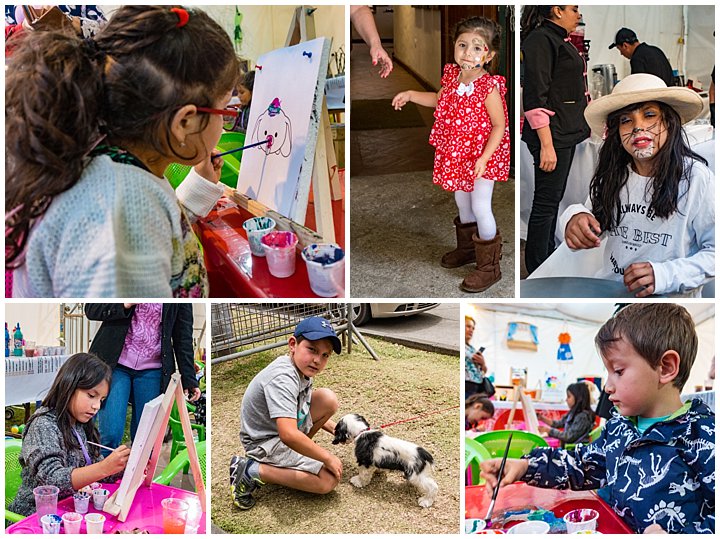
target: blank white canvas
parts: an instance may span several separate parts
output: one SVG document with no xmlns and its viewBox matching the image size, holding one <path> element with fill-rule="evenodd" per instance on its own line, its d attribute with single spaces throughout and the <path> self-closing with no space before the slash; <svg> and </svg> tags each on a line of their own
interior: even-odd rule
<svg viewBox="0 0 720 539">
<path fill-rule="evenodd" d="M 263 145 L 244 150 L 238 179 L 237 190 L 288 217 L 293 218 L 293 210 L 296 204 L 298 185 L 305 156 L 309 133 L 316 137 L 319 115 L 313 108 L 321 68 L 327 70 L 322 60 L 325 37 L 270 52 L 258 57 L 256 73 L 245 145 L 265 140 L 268 134 L 274 138 L 272 146 Z"/>
</svg>

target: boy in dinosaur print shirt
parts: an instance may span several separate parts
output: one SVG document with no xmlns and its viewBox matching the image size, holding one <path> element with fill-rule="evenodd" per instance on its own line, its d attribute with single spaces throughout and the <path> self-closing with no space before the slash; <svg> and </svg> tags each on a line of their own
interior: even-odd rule
<svg viewBox="0 0 720 539">
<path fill-rule="evenodd" d="M 700 399 L 681 403 L 680 392 L 688 377 L 697 352 L 698 341 L 692 318 L 683 307 L 672 304 L 645 304 L 630 304 L 620 311 L 599 330 L 595 340 L 608 374 L 605 389 L 614 405 L 614 415 L 607 423 L 599 439 L 587 445 L 578 444 L 574 450 L 536 449 L 522 459 L 508 459 L 500 486 L 519 480 L 538 487 L 579 490 L 606 488 L 610 506 L 636 533 L 715 533 L 715 414 Z M 482 464 L 483 473 L 489 488 L 496 486 L 500 459 L 493 459 Z"/>
</svg>

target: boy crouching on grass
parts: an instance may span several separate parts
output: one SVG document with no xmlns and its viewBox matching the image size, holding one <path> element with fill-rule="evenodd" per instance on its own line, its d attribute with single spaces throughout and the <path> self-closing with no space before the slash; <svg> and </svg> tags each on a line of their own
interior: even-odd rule
<svg viewBox="0 0 720 539">
<path fill-rule="evenodd" d="M 608 421 L 599 439 L 587 445 L 579 445 L 573 450 L 536 449 L 522 459 L 508 459 L 500 486 L 519 480 L 538 487 L 579 490 L 607 488 L 611 508 L 637 533 L 715 533 L 715 426 L 714 413 L 700 399 L 681 403 L 680 392 L 688 377 L 697 352 L 698 342 L 692 318 L 683 307 L 672 304 L 632 304 L 619 312 L 600 329 L 595 339 L 608 374 L 605 390 L 614 406 L 614 417 Z M 490 489 L 496 485 L 500 459 L 493 459 L 482 464 L 482 473 Z"/>
<path fill-rule="evenodd" d="M 313 442 L 312 438 L 321 428 L 334 436 L 335 423 L 329 420 L 339 408 L 335 392 L 325 388 L 313 390 L 313 377 L 324 370 L 333 351 L 341 353 L 341 343 L 330 322 L 320 317 L 311 317 L 300 322 L 288 342 L 289 354 L 278 357 L 255 376 L 248 386 L 242 400 L 240 437 L 245 451 L 245 457 L 233 456 L 230 466 L 231 489 L 235 506 L 244 510 L 252 508 L 256 503 L 252 493 L 261 485 L 267 483 L 282 485 L 310 493 L 325 494 L 331 492 L 338 484 L 342 474 L 342 463 L 337 457 Z"/>
</svg>

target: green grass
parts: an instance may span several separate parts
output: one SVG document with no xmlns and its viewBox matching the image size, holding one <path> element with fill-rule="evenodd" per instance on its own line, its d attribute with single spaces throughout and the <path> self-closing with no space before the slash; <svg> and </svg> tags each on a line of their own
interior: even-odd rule
<svg viewBox="0 0 720 539">
<path fill-rule="evenodd" d="M 352 355 L 332 356 L 325 371 L 315 379 L 315 387 L 329 387 L 337 394 L 340 406 L 336 419 L 347 413 L 360 413 L 373 425 L 379 425 L 454 406 L 459 408 L 389 427 L 385 431 L 388 435 L 412 441 L 426 448 L 435 458 L 435 478 L 439 486 L 439 493 L 434 505 L 426 510 L 417 505 L 417 493 L 398 472 L 378 472 L 369 486 L 359 490 L 348 482 L 357 471 L 352 445 L 332 446 L 330 436 L 322 430 L 314 440 L 339 457 L 344 465 L 343 478 L 335 491 L 327 496 L 312 495 L 273 485 L 264 486 L 259 492 L 256 505 L 251 511 L 241 512 L 233 508 L 229 491 L 228 464 L 232 455 L 242 453 L 239 437 L 241 402 L 244 390 L 252 378 L 273 359 L 287 351 L 283 348 L 212 366 L 212 492 L 211 516 L 214 523 L 229 533 L 458 533 L 460 470 L 459 359 L 455 357 L 420 351 L 374 339 L 368 340 L 382 359 L 376 363 L 362 347 L 354 347 Z"/>
</svg>

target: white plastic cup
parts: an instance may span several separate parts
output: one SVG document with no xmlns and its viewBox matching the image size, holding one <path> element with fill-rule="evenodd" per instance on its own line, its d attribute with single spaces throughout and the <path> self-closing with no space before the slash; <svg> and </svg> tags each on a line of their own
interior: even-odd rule
<svg viewBox="0 0 720 539">
<path fill-rule="evenodd" d="M 163 533 L 168 534 L 184 534 L 188 516 L 189 504 L 183 500 L 175 498 L 166 498 L 161 501 L 162 511 Z"/>
<path fill-rule="evenodd" d="M 566 525 L 567 531 L 568 534 L 588 530 L 596 530 L 599 513 L 593 509 L 585 508 L 587 509 L 576 509 L 569 512 L 562 517 Z"/>
<path fill-rule="evenodd" d="M 294 274 L 296 257 L 295 249 L 298 242 L 298 238 L 293 232 L 283 231 L 274 231 L 262 236 L 261 243 L 265 250 L 269 270 L 272 275 L 278 278 L 285 278 Z"/>
<path fill-rule="evenodd" d="M 276 223 L 271 217 L 262 217 L 254 217 L 245 221 L 243 227 L 246 233 L 252 254 L 256 256 L 264 257 L 266 254 L 261 242 L 262 237 L 276 229 Z"/>
<path fill-rule="evenodd" d="M 104 525 L 106 518 L 104 515 L 97 513 L 90 513 L 85 516 L 86 530 L 87 534 L 102 534 Z"/>
<path fill-rule="evenodd" d="M 56 514 L 44 514 L 40 519 L 40 523 L 42 528 L 43 534 L 59 534 L 60 532 L 61 518 Z"/>
<path fill-rule="evenodd" d="M 507 532 L 509 534 L 549 534 L 550 526 L 547 522 L 541 521 L 525 521 L 527 522 L 522 522 L 510 528 Z"/>
<path fill-rule="evenodd" d="M 93 498 L 93 505 L 96 510 L 103 510 L 106 501 L 109 495 L 109 491 L 107 489 L 99 488 L 94 489 L 92 494 Z"/>
<path fill-rule="evenodd" d="M 75 512 L 67 512 L 62 515 L 62 519 L 64 526 L 65 534 L 79 534 L 81 526 L 83 520 L 83 516 L 79 513 Z"/>
<path fill-rule="evenodd" d="M 89 504 L 90 496 L 87 492 L 76 492 L 73 496 L 74 505 L 76 513 L 84 514 L 88 512 L 89 508 Z"/>
<path fill-rule="evenodd" d="M 485 529 L 487 524 L 484 519 L 465 519 L 465 534 L 474 534 Z"/>
<path fill-rule="evenodd" d="M 57 514 L 57 506 L 59 490 L 58 486 L 49 485 L 47 486 L 39 486 L 33 489 L 35 500 L 36 512 L 39 522 L 44 515 Z"/>
<path fill-rule="evenodd" d="M 304 248 L 301 253 L 303 259 L 306 263 L 310 286 L 315 294 L 322 297 L 334 297 L 344 294 L 345 253 L 338 245 L 331 243 L 325 244 L 311 244 Z"/>
</svg>

